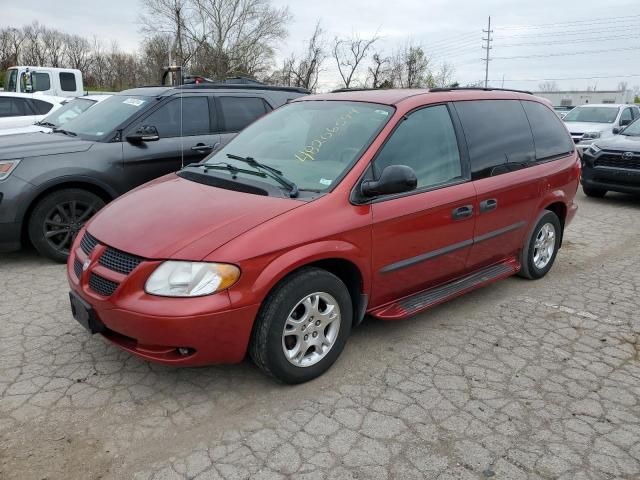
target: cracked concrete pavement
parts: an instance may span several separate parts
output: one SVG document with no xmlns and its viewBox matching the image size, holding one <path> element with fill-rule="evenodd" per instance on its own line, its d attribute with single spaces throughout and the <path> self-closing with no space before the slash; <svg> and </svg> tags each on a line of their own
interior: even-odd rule
<svg viewBox="0 0 640 480">
<path fill-rule="evenodd" d="M 5 479 L 273 479 L 556 479 L 565 480 L 640 479 L 640 199 L 614 194 L 598 201 L 578 195 L 579 214 L 565 235 L 565 244 L 550 275 L 536 283 L 512 277 L 405 321 L 392 323 L 369 320 L 354 332 L 337 364 L 319 380 L 293 387 L 279 385 L 261 375 L 251 363 L 188 369 L 175 369 L 146 363 L 116 349 L 98 336 L 91 337 L 70 317 L 64 269 L 29 252 L 0 255 L 0 478 Z"/>
</svg>

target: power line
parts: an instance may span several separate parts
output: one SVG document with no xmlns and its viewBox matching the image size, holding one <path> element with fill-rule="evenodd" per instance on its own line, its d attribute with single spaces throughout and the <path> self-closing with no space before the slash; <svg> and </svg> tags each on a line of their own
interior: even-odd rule
<svg viewBox="0 0 640 480">
<path fill-rule="evenodd" d="M 554 27 L 565 27 L 573 25 L 577 26 L 592 25 L 600 25 L 610 23 L 618 23 L 628 21 L 635 18 L 640 18 L 640 14 L 633 15 L 614 17 L 607 17 L 594 20 L 593 18 L 589 19 L 565 22 L 533 25 L 516 25 L 501 27 L 501 30 L 510 30 L 533 29 L 544 29 Z"/>
<path fill-rule="evenodd" d="M 500 38 L 512 39 L 521 38 L 539 38 L 542 36 L 546 37 L 555 36 L 569 36 L 589 34 L 603 34 L 611 32 L 611 28 L 599 28 L 597 29 L 590 29 L 574 31 L 546 32 L 537 32 L 519 35 L 506 35 Z M 637 25 L 632 25 L 621 27 L 616 27 L 616 32 L 632 30 L 635 31 L 640 31 L 640 23 Z"/>
<path fill-rule="evenodd" d="M 509 60 L 520 59 L 541 58 L 578 55 L 587 54 L 603 53 L 615 51 L 621 51 L 636 50 L 640 48 L 637 46 L 632 47 L 620 48 L 613 49 L 591 50 L 587 51 L 573 52 L 560 53 L 550 54 L 530 55 L 526 55 L 506 57 L 494 57 L 494 60 Z"/>
<path fill-rule="evenodd" d="M 610 41 L 622 39 L 635 39 L 639 38 L 639 35 L 634 35 L 611 36 L 605 37 L 597 37 L 576 39 L 564 40 L 556 40 L 548 42 L 542 41 L 538 42 L 534 42 L 511 44 L 501 45 L 503 44 L 498 44 L 499 47 L 504 48 L 516 47 L 533 46 L 543 46 L 561 44 L 569 44 L 582 43 L 594 41 Z"/>
<path fill-rule="evenodd" d="M 509 79 L 489 80 L 492 81 L 519 82 L 528 82 L 551 81 L 578 80 L 610 79 L 613 78 L 633 78 L 640 77 L 640 74 L 627 74 L 623 75 L 611 75 L 601 76 L 579 77 L 548 78 L 532 79 Z"/>
</svg>

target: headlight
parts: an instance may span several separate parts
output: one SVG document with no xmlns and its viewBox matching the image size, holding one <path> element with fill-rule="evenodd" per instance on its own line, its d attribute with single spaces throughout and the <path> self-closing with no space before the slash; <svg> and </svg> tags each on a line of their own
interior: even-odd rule
<svg viewBox="0 0 640 480">
<path fill-rule="evenodd" d="M 583 139 L 593 139 L 600 138 L 601 134 L 601 132 L 588 132 L 583 134 Z"/>
<path fill-rule="evenodd" d="M 240 275 L 240 271 L 235 265 L 199 262 L 175 261 L 165 261 L 154 271 L 145 284 L 145 292 L 152 295 L 175 297 L 192 297 L 208 295 L 226 289 L 235 283 Z"/>
<path fill-rule="evenodd" d="M 0 161 L 0 180 L 6 179 L 17 166 L 21 160 L 9 160 L 7 161 Z"/>
</svg>

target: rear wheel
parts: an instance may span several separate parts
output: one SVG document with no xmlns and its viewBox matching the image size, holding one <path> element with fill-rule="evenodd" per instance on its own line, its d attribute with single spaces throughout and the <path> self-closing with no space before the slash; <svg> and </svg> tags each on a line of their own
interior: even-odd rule
<svg viewBox="0 0 640 480">
<path fill-rule="evenodd" d="M 562 228 L 559 220 L 556 214 L 550 211 L 545 210 L 540 216 L 522 251 L 521 260 L 521 270 L 519 275 L 529 279 L 539 279 L 546 275 L 553 265 L 560 245 L 560 241 L 562 233 Z"/>
<path fill-rule="evenodd" d="M 597 198 L 602 198 L 606 195 L 607 191 L 603 189 L 590 187 L 583 186 L 583 191 L 586 196 Z"/>
<path fill-rule="evenodd" d="M 93 193 L 80 189 L 65 189 L 51 193 L 40 200 L 32 212 L 29 222 L 29 236 L 32 243 L 40 254 L 58 262 L 65 262 L 69 254 L 70 248 L 77 234 L 84 224 L 88 220 L 101 208 L 105 205 L 104 201 Z"/>
<path fill-rule="evenodd" d="M 286 278 L 267 298 L 260 311 L 255 324 L 250 347 L 250 354 L 255 363 L 265 372 L 283 382 L 292 384 L 306 382 L 321 375 L 334 363 L 342 351 L 351 330 L 352 318 L 352 303 L 347 287 L 339 278 L 327 271 L 315 268 L 305 268 Z"/>
</svg>

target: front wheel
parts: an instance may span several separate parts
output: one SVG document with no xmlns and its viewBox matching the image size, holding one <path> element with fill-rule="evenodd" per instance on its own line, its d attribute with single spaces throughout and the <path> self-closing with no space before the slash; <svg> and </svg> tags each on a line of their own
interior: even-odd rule
<svg viewBox="0 0 640 480">
<path fill-rule="evenodd" d="M 65 262 L 69 254 L 70 248 L 78 232 L 83 226 L 105 203 L 100 197 L 88 191 L 74 188 L 61 190 L 50 193 L 38 202 L 33 211 L 29 220 L 29 236 L 32 243 L 40 254 L 58 262 Z"/>
<path fill-rule="evenodd" d="M 560 244 L 562 229 L 560 222 L 556 214 L 550 211 L 544 211 L 540 216 L 522 251 L 520 276 L 530 279 L 539 279 L 546 275 L 551 268 L 555 260 Z"/>
<path fill-rule="evenodd" d="M 353 312 L 351 299 L 348 289 L 339 278 L 327 271 L 316 268 L 306 268 L 289 276 L 268 296 L 259 313 L 254 327 L 250 348 L 250 355 L 257 366 L 267 373 L 285 383 L 294 384 L 308 381 L 319 376 L 332 366 L 342 351 L 351 330 Z"/>
</svg>

